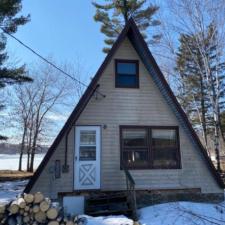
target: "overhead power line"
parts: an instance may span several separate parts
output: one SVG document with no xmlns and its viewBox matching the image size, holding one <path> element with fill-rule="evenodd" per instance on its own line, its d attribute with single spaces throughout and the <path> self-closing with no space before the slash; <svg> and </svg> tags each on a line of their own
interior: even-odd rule
<svg viewBox="0 0 225 225">
<path fill-rule="evenodd" d="M 84 83 L 73 77 L 73 76 L 66 72 L 62 69 L 41 55 L 36 51 L 34 50 L 23 42 L 13 35 L 5 30 L 3 27 L 0 27 L 1 30 L 15 40 L 27 49 L 37 56 L 45 62 L 53 67 L 74 81 L 77 82 L 82 85 L 86 87 L 88 87 L 88 85 Z M 94 90 L 103 97 L 104 97 L 106 96 L 99 91 L 95 89 L 92 90 Z"/>
</svg>

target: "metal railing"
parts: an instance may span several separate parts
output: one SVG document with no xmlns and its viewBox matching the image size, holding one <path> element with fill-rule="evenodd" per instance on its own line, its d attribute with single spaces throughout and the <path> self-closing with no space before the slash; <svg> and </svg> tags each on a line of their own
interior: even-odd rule
<svg viewBox="0 0 225 225">
<path fill-rule="evenodd" d="M 136 199 L 135 182 L 132 176 L 127 168 L 123 165 L 122 164 L 122 168 L 125 174 L 126 179 L 127 195 L 127 196 L 130 201 L 132 211 L 132 215 L 133 219 L 137 220 L 137 210 Z"/>
</svg>

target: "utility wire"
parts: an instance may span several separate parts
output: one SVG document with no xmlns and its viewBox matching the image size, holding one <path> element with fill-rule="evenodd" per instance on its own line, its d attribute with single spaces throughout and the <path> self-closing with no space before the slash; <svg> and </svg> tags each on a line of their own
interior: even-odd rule
<svg viewBox="0 0 225 225">
<path fill-rule="evenodd" d="M 8 32 L 2 27 L 0 27 L 1 30 L 15 40 L 27 49 L 40 58 L 45 62 L 53 67 L 65 75 L 70 78 L 74 81 L 77 82 L 82 85 L 86 87 L 87 87 L 89 86 L 84 83 L 75 78 L 71 75 L 63 70 L 59 67 L 51 62 L 47 59 L 45 58 L 37 52 L 20 40 L 13 35 Z M 106 96 L 94 88 L 91 88 L 103 97 L 107 97 Z"/>
</svg>

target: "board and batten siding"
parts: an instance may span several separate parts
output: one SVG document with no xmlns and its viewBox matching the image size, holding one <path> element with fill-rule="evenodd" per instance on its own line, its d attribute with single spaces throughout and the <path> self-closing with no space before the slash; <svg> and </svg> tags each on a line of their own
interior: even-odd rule
<svg viewBox="0 0 225 225">
<path fill-rule="evenodd" d="M 53 165 L 55 160 L 60 159 L 63 163 L 65 146 L 63 139 L 57 148 L 44 171 L 40 176 L 31 191 L 42 191 L 56 196 L 58 192 L 69 192 L 73 191 L 74 169 L 73 161 L 74 155 L 74 139 L 75 125 L 101 125 L 101 190 L 118 190 L 125 189 L 125 179 L 123 171 L 120 170 L 120 148 L 119 125 L 142 125 L 179 126 L 180 141 L 181 161 L 182 169 L 129 170 L 130 171 L 136 183 L 136 189 L 166 189 L 201 188 L 203 193 L 222 193 L 223 191 L 218 185 L 208 168 L 199 150 L 195 148 L 189 137 L 178 121 L 175 115 L 152 79 L 129 40 L 125 39 L 104 71 L 98 83 L 100 84 L 99 91 L 107 96 L 103 98 L 97 95 L 92 96 L 89 102 L 76 122 L 68 137 L 68 160 L 70 168 L 69 173 L 62 173 L 61 178 L 50 181 L 52 176 L 47 169 Z M 114 59 L 130 59 L 139 60 L 139 77 L 140 85 L 139 89 L 127 88 L 115 88 L 115 66 Z M 106 125 L 106 129 L 103 129 L 103 125 Z"/>
</svg>

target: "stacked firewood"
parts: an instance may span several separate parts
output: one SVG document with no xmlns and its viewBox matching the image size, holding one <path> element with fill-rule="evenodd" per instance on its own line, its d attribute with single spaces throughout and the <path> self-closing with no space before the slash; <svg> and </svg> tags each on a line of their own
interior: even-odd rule
<svg viewBox="0 0 225 225">
<path fill-rule="evenodd" d="M 34 194 L 24 194 L 19 197 L 15 200 L 6 205 L 0 205 L 0 224 L 9 225 L 20 225 L 24 224 L 35 225 L 43 224 L 50 225 L 80 225 L 84 223 L 79 219 L 81 218 L 64 215 L 62 207 L 57 203 L 52 201 L 48 198 L 44 197 L 43 193 L 38 192 Z"/>
</svg>

